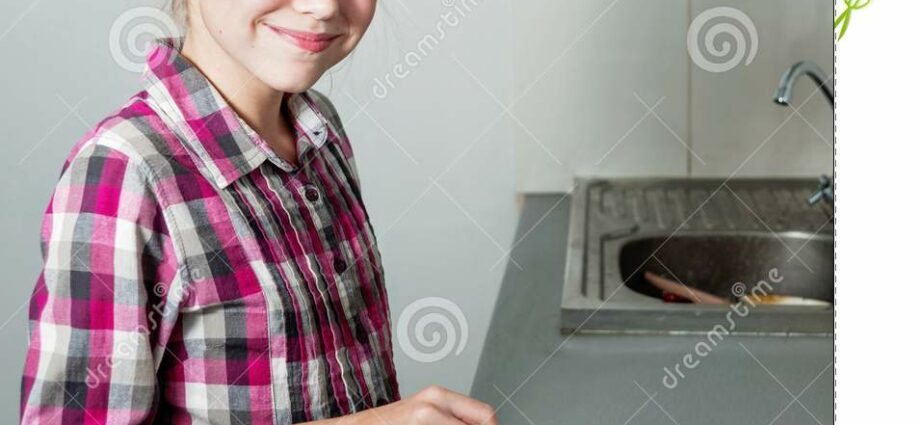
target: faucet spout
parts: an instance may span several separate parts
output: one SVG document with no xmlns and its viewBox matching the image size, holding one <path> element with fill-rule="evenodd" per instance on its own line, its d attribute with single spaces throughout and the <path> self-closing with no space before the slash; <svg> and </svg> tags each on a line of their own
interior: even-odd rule
<svg viewBox="0 0 920 425">
<path fill-rule="evenodd" d="M 822 201 L 823 201 L 833 206 L 834 200 L 834 192 L 833 183 L 830 177 L 823 175 L 819 178 L 819 183 L 816 191 L 809 197 L 807 201 L 809 205 L 814 205 Z"/>
<path fill-rule="evenodd" d="M 833 89 L 828 85 L 829 79 L 820 67 L 815 63 L 811 61 L 801 61 L 794 64 L 785 71 L 781 77 L 774 98 L 774 102 L 783 106 L 789 106 L 792 99 L 792 94 L 797 80 L 803 75 L 808 75 L 818 86 L 825 96 L 831 107 L 834 108 L 834 96 Z M 814 205 L 822 201 L 832 205 L 834 201 L 834 190 L 832 178 L 825 176 L 821 176 L 817 190 L 809 197 L 807 201 L 809 205 Z"/>
<path fill-rule="evenodd" d="M 788 106 L 792 100 L 792 96 L 795 84 L 803 74 L 809 76 L 819 87 L 832 107 L 834 106 L 834 96 L 833 89 L 828 85 L 829 80 L 827 76 L 824 72 L 816 63 L 809 61 L 801 61 L 796 63 L 786 70 L 781 77 L 773 100 L 778 104 Z"/>
</svg>

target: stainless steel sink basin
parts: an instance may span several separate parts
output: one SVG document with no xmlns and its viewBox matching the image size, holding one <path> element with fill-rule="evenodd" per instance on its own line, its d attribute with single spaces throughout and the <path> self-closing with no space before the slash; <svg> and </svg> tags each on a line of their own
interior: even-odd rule
<svg viewBox="0 0 920 425">
<path fill-rule="evenodd" d="M 580 180 L 573 195 L 565 283 L 563 288 L 561 329 L 565 332 L 660 334 L 708 333 L 715 326 L 725 325 L 730 333 L 774 335 L 831 335 L 833 331 L 833 213 L 829 204 L 810 205 L 806 202 L 816 183 L 811 179 L 627 179 L 605 180 Z M 666 302 L 661 293 L 644 279 L 647 271 L 737 302 L 729 306 Z M 806 298 L 831 303 L 822 305 L 772 305 L 740 306 L 740 295 L 757 292 Z"/>
<path fill-rule="evenodd" d="M 641 237 L 625 242 L 618 256 L 620 276 L 628 289 L 660 300 L 662 292 L 643 278 L 643 271 L 649 271 L 686 285 L 732 300 L 751 291 L 750 284 L 769 277 L 771 269 L 776 269 L 780 282 L 770 282 L 769 292 L 778 295 L 787 295 L 829 302 L 833 302 L 833 241 L 829 236 L 787 232 L 783 234 L 753 233 L 731 233 Z M 740 281 L 744 286 L 736 286 Z"/>
</svg>

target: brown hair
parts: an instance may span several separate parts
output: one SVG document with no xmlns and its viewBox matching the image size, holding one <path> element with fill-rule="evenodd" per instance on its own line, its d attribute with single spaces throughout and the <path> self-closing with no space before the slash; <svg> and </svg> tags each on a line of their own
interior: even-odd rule
<svg viewBox="0 0 920 425">
<path fill-rule="evenodd" d="M 179 24 L 184 28 L 187 23 L 187 0 L 167 0 L 168 6 L 169 11 L 175 22 Z"/>
</svg>

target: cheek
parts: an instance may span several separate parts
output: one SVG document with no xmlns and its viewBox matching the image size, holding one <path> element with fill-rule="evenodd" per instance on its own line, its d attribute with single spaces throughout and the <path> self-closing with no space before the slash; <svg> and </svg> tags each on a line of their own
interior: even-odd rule
<svg viewBox="0 0 920 425">
<path fill-rule="evenodd" d="M 345 19 L 353 31 L 359 34 L 363 34 L 371 22 L 373 18 L 376 8 L 376 0 L 340 0 L 340 7 Z"/>
<path fill-rule="evenodd" d="M 254 29 L 261 17 L 278 8 L 284 0 L 203 0 L 201 4 L 202 19 L 213 37 L 224 42 L 237 42 L 249 39 L 254 35 Z"/>
<path fill-rule="evenodd" d="M 254 23 L 261 17 L 284 8 L 289 2 L 289 0 L 234 0 L 229 3 L 235 3 L 224 7 L 238 7 L 242 10 L 249 16 L 249 20 Z"/>
</svg>

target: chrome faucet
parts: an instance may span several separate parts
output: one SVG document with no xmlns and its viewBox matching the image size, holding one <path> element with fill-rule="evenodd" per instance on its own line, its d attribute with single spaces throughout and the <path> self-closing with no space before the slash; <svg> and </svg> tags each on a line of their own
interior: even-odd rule
<svg viewBox="0 0 920 425">
<path fill-rule="evenodd" d="M 789 106 L 792 99 L 792 95 L 795 84 L 799 78 L 804 74 L 809 76 L 820 88 L 832 108 L 834 107 L 834 95 L 833 90 L 828 84 L 829 78 L 818 65 L 810 61 L 801 61 L 796 63 L 786 70 L 781 77 L 774 96 L 774 102 L 783 106 Z M 808 204 L 813 205 L 823 201 L 833 206 L 834 197 L 833 184 L 832 179 L 826 175 L 822 175 L 819 180 L 818 187 L 816 191 L 807 200 Z"/>
<path fill-rule="evenodd" d="M 830 178 L 823 174 L 819 179 L 818 187 L 816 191 L 809 197 L 807 201 L 809 205 L 814 205 L 821 201 L 827 202 L 832 205 L 834 200 L 833 184 Z"/>
<path fill-rule="evenodd" d="M 832 107 L 834 106 L 834 94 L 832 89 L 828 84 L 829 78 L 818 65 L 810 61 L 801 61 L 796 63 L 786 70 L 781 77 L 773 100 L 778 104 L 785 106 L 789 106 L 792 99 L 792 93 L 796 82 L 803 74 L 808 75 L 819 87 Z"/>
</svg>

